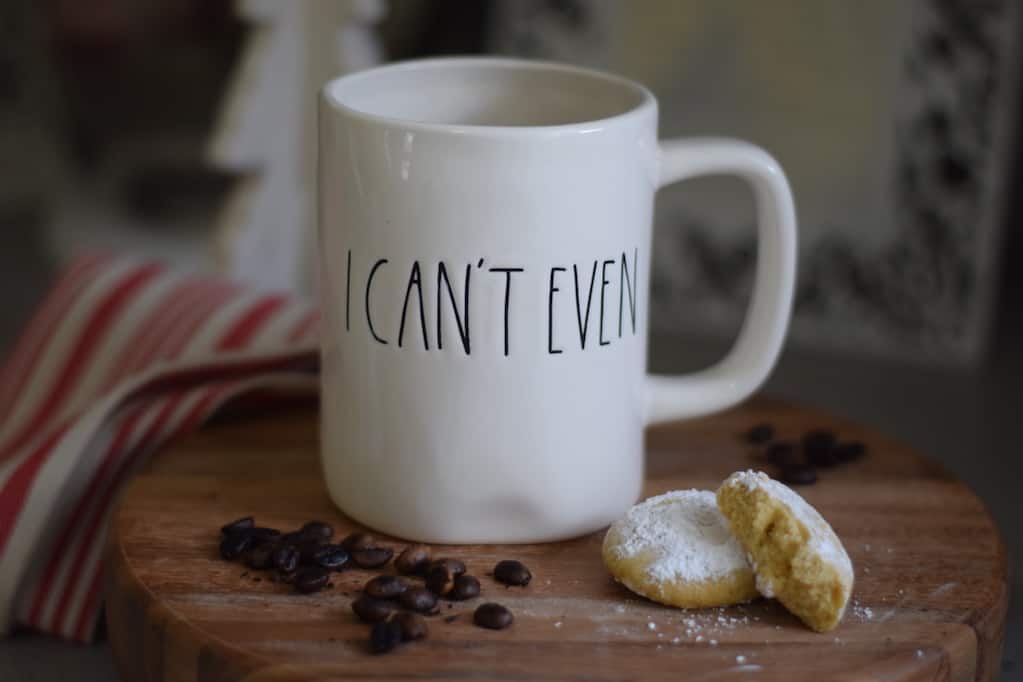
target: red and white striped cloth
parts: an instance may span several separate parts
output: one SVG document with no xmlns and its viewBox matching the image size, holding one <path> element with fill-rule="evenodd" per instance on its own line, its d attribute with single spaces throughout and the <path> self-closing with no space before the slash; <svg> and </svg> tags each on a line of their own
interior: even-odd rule
<svg viewBox="0 0 1023 682">
<path fill-rule="evenodd" d="M 231 399 L 256 390 L 308 395 L 316 390 L 318 313 L 309 303 L 286 295 L 252 291 L 217 277 L 179 273 L 154 262 L 90 255 L 78 259 L 65 270 L 16 343 L 0 373 L 0 635 L 18 624 L 78 641 L 92 640 L 101 608 L 101 558 L 110 507 L 119 488 L 152 453 L 173 438 L 195 429 Z"/>
</svg>

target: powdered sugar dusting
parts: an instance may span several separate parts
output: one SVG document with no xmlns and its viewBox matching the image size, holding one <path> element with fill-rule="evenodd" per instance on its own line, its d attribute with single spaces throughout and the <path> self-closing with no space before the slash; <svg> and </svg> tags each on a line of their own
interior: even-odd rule
<svg viewBox="0 0 1023 682">
<path fill-rule="evenodd" d="M 699 581 L 724 577 L 736 571 L 749 568 L 746 557 L 736 538 L 732 534 L 724 517 L 718 509 L 714 492 L 689 490 L 671 492 L 648 499 L 630 509 L 624 518 L 614 523 L 609 531 L 609 537 L 617 536 L 618 542 L 612 544 L 612 552 L 620 558 L 628 558 L 641 554 L 652 557 L 647 569 L 648 575 L 655 580 L 676 580 Z"/>
</svg>

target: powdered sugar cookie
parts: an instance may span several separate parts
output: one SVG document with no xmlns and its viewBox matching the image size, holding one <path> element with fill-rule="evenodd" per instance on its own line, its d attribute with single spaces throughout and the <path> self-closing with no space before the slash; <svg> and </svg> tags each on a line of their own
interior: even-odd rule
<svg viewBox="0 0 1023 682">
<path fill-rule="evenodd" d="M 850 596 L 853 583 L 852 564 L 838 537 L 817 511 L 795 492 L 761 472 L 747 471 L 732 474 L 717 491 L 717 503 L 752 562 L 758 589 L 764 596 L 775 597 L 789 610 L 815 631 L 831 630 L 841 619 Z"/>
<path fill-rule="evenodd" d="M 690 490 L 671 492 L 645 500 L 631 508 L 624 517 L 611 525 L 604 539 L 603 560 L 612 577 L 632 591 L 660 603 L 686 608 L 722 606 L 750 600 L 757 596 L 753 575 L 745 554 L 718 509 L 713 492 Z"/>
</svg>

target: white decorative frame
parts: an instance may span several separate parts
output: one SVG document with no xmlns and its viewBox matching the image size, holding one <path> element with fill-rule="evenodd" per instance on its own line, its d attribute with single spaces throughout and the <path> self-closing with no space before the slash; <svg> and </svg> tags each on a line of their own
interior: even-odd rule
<svg viewBox="0 0 1023 682">
<path fill-rule="evenodd" d="M 998 269 L 998 253 L 1006 208 L 1006 180 L 1011 170 L 1017 123 L 1020 55 L 1015 42 L 1023 7 L 1011 0 L 912 0 L 913 32 L 902 54 L 896 110 L 891 224 L 885 243 L 866 248 L 842 231 L 808 245 L 803 250 L 792 334 L 796 343 L 893 355 L 907 359 L 976 364 L 986 349 Z M 730 239 L 720 235 L 752 233 L 690 214 L 674 205 L 667 217 L 662 213 L 653 284 L 651 317 L 657 330 L 723 334 L 734 330 L 744 313 L 757 248 L 752 236 Z M 499 50 L 523 55 L 600 65 L 614 34 L 607 5 L 591 0 L 498 0 L 500 35 L 495 39 Z"/>
</svg>

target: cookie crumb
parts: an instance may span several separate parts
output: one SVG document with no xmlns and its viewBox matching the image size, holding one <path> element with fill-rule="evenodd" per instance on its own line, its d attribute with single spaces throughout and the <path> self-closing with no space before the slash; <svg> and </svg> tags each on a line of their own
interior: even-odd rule
<svg viewBox="0 0 1023 682">
<path fill-rule="evenodd" d="M 651 622 L 648 622 L 647 626 L 649 630 L 653 631 L 657 629 L 656 623 L 653 622 L 653 621 L 649 621 Z"/>
<path fill-rule="evenodd" d="M 735 658 L 736 663 L 740 665 L 741 665 L 745 664 L 747 660 L 746 656 L 742 655 L 737 655 Z"/>
</svg>

